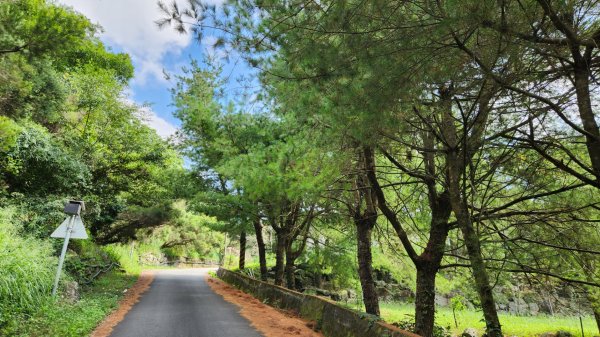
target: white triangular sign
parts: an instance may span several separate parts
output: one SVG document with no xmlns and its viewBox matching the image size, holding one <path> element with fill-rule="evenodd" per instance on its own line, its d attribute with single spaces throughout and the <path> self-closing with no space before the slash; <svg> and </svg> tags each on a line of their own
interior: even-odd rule
<svg viewBox="0 0 600 337">
<path fill-rule="evenodd" d="M 87 239 L 88 237 L 81 218 L 80 216 L 75 216 L 74 226 L 73 227 L 71 235 L 71 238 L 78 239 Z"/>
<path fill-rule="evenodd" d="M 50 236 L 54 238 L 65 238 L 66 234 L 66 233 L 70 219 L 70 217 L 68 217 L 61 223 Z"/>
<path fill-rule="evenodd" d="M 75 216 L 73 226 L 70 237 L 74 239 L 87 239 L 88 237 L 82 222 L 80 216 Z M 61 225 L 51 234 L 51 237 L 56 238 L 65 238 L 70 220 L 70 216 L 69 218 L 65 219 Z"/>
</svg>

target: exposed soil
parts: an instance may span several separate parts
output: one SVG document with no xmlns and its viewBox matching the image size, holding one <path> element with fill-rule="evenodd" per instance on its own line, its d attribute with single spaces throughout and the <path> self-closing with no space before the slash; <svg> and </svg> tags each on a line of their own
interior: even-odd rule
<svg viewBox="0 0 600 337">
<path fill-rule="evenodd" d="M 125 296 L 120 302 L 118 307 L 115 311 L 105 318 L 91 334 L 90 337 L 107 337 L 111 334 L 113 329 L 119 322 L 123 320 L 125 316 L 133 306 L 134 304 L 138 302 L 142 294 L 149 289 L 154 277 L 153 271 L 143 271 L 134 285 L 128 289 Z"/>
<path fill-rule="evenodd" d="M 230 286 L 222 281 L 208 276 L 207 282 L 214 292 L 220 295 L 227 301 L 236 305 L 240 308 L 240 314 L 250 321 L 251 325 L 266 337 L 286 337 L 290 336 L 313 337 L 324 337 L 321 333 L 313 331 L 314 323 L 302 319 L 291 313 L 276 309 L 261 302 L 252 296 Z"/>
</svg>

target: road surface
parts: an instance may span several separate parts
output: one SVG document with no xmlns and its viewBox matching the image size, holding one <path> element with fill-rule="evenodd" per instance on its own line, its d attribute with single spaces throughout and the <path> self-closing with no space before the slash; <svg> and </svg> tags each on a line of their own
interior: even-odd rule
<svg viewBox="0 0 600 337">
<path fill-rule="evenodd" d="M 204 279 L 210 269 L 175 269 L 156 271 L 152 285 L 142 296 L 140 300 L 127 314 L 123 320 L 113 330 L 111 337 L 263 337 L 260 333 L 255 330 L 246 319 L 239 315 L 237 307 L 213 292 Z"/>
</svg>

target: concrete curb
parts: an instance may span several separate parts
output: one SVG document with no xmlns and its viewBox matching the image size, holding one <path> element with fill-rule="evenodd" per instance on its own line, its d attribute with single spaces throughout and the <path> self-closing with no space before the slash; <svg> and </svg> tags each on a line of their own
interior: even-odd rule
<svg viewBox="0 0 600 337">
<path fill-rule="evenodd" d="M 265 303 L 278 308 L 291 311 L 303 318 L 315 322 L 326 337 L 421 337 L 415 334 L 376 320 L 373 316 L 362 314 L 340 306 L 335 303 L 316 296 L 307 295 L 251 278 L 242 274 L 219 268 L 217 274 L 221 279 L 254 296 Z"/>
</svg>

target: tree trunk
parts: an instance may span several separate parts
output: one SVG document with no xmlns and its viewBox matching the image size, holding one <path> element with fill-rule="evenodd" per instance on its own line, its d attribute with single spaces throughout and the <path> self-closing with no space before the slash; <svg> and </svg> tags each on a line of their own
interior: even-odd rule
<svg viewBox="0 0 600 337">
<path fill-rule="evenodd" d="M 447 191 L 440 194 L 432 195 L 430 199 L 430 204 L 432 215 L 429 239 L 425 248 L 415 264 L 417 270 L 416 285 L 415 308 L 415 332 L 421 336 L 426 337 L 433 337 L 435 313 L 435 294 L 436 290 L 435 286 L 436 276 L 441 264 L 445 251 L 449 230 L 448 222 L 451 211 Z"/>
<path fill-rule="evenodd" d="M 239 258 L 239 270 L 241 270 L 245 269 L 245 265 L 246 245 L 246 233 L 247 232 L 243 231 L 240 233 L 240 237 Z"/>
<path fill-rule="evenodd" d="M 357 231 L 357 246 L 358 268 L 359 276 L 363 294 L 363 299 L 367 313 L 378 316 L 380 315 L 379 302 L 373 276 L 371 245 L 371 234 L 375 219 L 355 219 L 355 223 Z"/>
<path fill-rule="evenodd" d="M 477 290 L 480 300 L 482 309 L 486 323 L 486 332 L 488 337 L 502 337 L 501 327 L 497 312 L 494 298 L 485 263 L 482 256 L 479 238 L 470 221 L 465 221 L 461 225 L 461 229 L 469 257 L 472 271 Z"/>
<path fill-rule="evenodd" d="M 375 174 L 374 155 L 367 149 L 365 155 L 368 178 L 377 197 L 378 205 L 384 215 L 393 226 L 400 240 L 417 269 L 417 287 L 415 311 L 415 326 L 418 334 L 424 337 L 433 337 L 435 306 L 435 278 L 445 251 L 445 246 L 449 231 L 448 220 L 452 210 L 450 203 L 448 190 L 438 194 L 434 181 L 424 181 L 428 187 L 429 204 L 431 211 L 431 223 L 429 239 L 423 252 L 418 256 L 415 251 L 395 212 L 387 206 L 387 201 Z M 425 143 L 429 145 L 426 138 Z M 435 171 L 430 168 L 430 172 Z M 428 147 L 433 148 L 432 144 Z"/>
<path fill-rule="evenodd" d="M 258 249 L 259 257 L 260 270 L 261 280 L 265 281 L 267 278 L 267 274 L 266 253 L 262 230 L 262 226 L 260 222 L 260 219 L 256 219 L 253 223 L 254 228 L 255 232 Z"/>
<path fill-rule="evenodd" d="M 286 244 L 287 238 L 287 234 L 280 230 L 276 235 L 276 264 L 275 268 L 276 270 L 275 281 L 275 285 L 283 286 L 284 276 L 284 263 Z"/>
<path fill-rule="evenodd" d="M 320 268 L 316 271 L 315 270 L 314 279 L 315 287 L 320 288 L 323 286 L 322 276 L 322 272 Z"/>
<path fill-rule="evenodd" d="M 420 266 L 417 266 L 416 289 L 415 306 L 415 332 L 421 336 L 425 337 L 429 337 L 433 336 L 433 332 L 435 315 L 435 283 L 437 268 L 432 269 L 430 264 L 425 263 Z"/>
<path fill-rule="evenodd" d="M 573 52 L 573 56 L 575 61 L 574 78 L 574 82 L 577 99 L 577 103 L 580 117 L 582 122 L 583 128 L 586 133 L 586 145 L 591 164 L 596 177 L 600 179 L 600 131 L 597 123 L 595 117 L 591 102 L 589 83 L 589 77 L 590 75 L 588 61 L 584 60 L 577 47 Z"/>
<path fill-rule="evenodd" d="M 321 251 L 319 241 L 319 239 L 315 239 L 314 242 L 314 251 L 316 255 L 316 261 L 314 273 L 314 283 L 315 287 L 320 288 L 322 287 L 322 271 L 323 267 L 321 263 Z"/>
<path fill-rule="evenodd" d="M 479 236 L 474 228 L 467 204 L 466 192 L 461 190 L 461 179 L 466 173 L 467 161 L 471 159 L 467 155 L 467 147 L 463 143 L 464 149 L 459 152 L 457 131 L 452 113 L 451 93 L 449 88 L 442 88 L 440 92 L 442 99 L 441 105 L 443 109 L 441 130 L 447 147 L 446 162 L 447 166 L 446 177 L 450 204 L 462 233 L 467 250 L 476 287 L 479 296 L 486 325 L 486 333 L 488 337 L 503 337 L 495 303 L 485 263 L 482 255 Z M 465 182 L 462 187 L 465 187 Z"/>
<path fill-rule="evenodd" d="M 488 337 L 503 337 L 494 298 L 487 271 L 485 262 L 482 255 L 479 236 L 474 227 L 468 212 L 455 189 L 451 194 L 451 203 L 465 243 L 471 266 L 473 276 L 480 301 L 486 324 L 486 333 Z M 450 188 L 451 190 L 457 187 L 455 186 Z"/>
<path fill-rule="evenodd" d="M 293 257 L 293 253 L 289 250 L 291 250 L 291 245 L 289 246 L 286 252 L 286 262 L 285 266 L 286 282 L 287 288 L 290 289 L 294 290 L 296 289 L 295 278 L 295 258 Z"/>
</svg>

